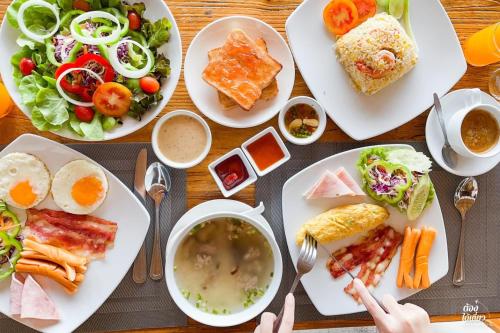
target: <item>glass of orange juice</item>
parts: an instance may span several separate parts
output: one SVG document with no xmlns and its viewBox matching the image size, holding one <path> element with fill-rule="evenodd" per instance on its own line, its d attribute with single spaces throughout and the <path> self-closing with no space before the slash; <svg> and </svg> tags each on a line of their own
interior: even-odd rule
<svg viewBox="0 0 500 333">
<path fill-rule="evenodd" d="M 1 118 L 7 115 L 13 108 L 13 104 L 12 100 L 9 95 L 6 88 L 5 87 L 1 81 L 0 84 L 0 118 Z"/>
<path fill-rule="evenodd" d="M 464 45 L 464 54 L 467 61 L 470 65 L 477 66 L 485 66 L 500 61 L 500 22 L 487 27 L 477 32 L 467 39 Z"/>
</svg>

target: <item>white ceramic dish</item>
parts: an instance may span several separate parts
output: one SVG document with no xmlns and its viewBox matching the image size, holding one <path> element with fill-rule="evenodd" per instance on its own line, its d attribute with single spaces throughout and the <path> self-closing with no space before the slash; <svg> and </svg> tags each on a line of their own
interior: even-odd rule
<svg viewBox="0 0 500 333">
<path fill-rule="evenodd" d="M 69 295 L 57 284 L 47 278 L 35 276 L 54 302 L 61 316 L 61 321 L 54 323 L 47 323 L 43 321 L 20 319 L 17 315 L 14 319 L 36 330 L 51 333 L 65 333 L 73 331 L 92 315 L 103 303 L 119 284 L 127 272 L 136 256 L 149 228 L 149 215 L 145 208 L 127 187 L 115 176 L 110 172 L 103 168 L 109 183 L 109 190 L 105 201 L 92 215 L 116 222 L 118 226 L 114 247 L 106 251 L 106 257 L 101 260 L 96 260 L 91 262 L 85 275 L 85 281 L 80 285 L 77 294 Z M 12 152 L 24 152 L 34 154 L 44 161 L 52 175 L 65 164 L 73 160 L 80 159 L 91 160 L 84 155 L 56 142 L 35 135 L 25 134 L 15 140 L 0 152 L 0 157 Z M 9 303 L 10 295 L 9 290 L 10 278 L 0 282 L 0 311 L 6 315 L 10 314 Z M 60 210 L 49 196 L 36 208 L 47 208 Z M 117 207 L 127 207 L 127 209 L 117 209 Z"/>
<path fill-rule="evenodd" d="M 204 324 L 217 327 L 224 327 L 237 325 L 252 319 L 261 313 L 270 304 L 277 292 L 281 282 L 282 272 L 283 269 L 280 251 L 273 234 L 266 222 L 262 222 L 262 217 L 263 205 L 255 209 L 245 212 L 226 211 L 204 212 L 191 219 L 185 219 L 184 226 L 177 231 L 169 240 L 166 255 L 165 274 L 168 290 L 174 301 L 184 313 L 193 319 Z M 205 221 L 221 217 L 227 217 L 240 219 L 253 225 L 266 238 L 270 245 L 273 253 L 274 261 L 274 273 L 268 288 L 262 297 L 257 300 L 255 304 L 240 312 L 227 315 L 215 315 L 198 309 L 183 296 L 176 283 L 175 273 L 173 268 L 175 256 L 178 247 L 193 227 Z"/>
<path fill-rule="evenodd" d="M 441 166 L 445 170 L 453 174 L 460 176 L 477 176 L 486 173 L 496 167 L 500 160 L 500 154 L 491 157 L 483 158 L 469 158 L 458 155 L 457 165 L 453 169 L 447 166 L 444 162 L 441 153 L 441 148 L 444 143 L 444 138 L 438 122 L 437 115 L 433 107 L 427 119 L 425 131 L 426 140 L 428 148 L 435 162 Z M 467 107 L 468 101 L 470 98 L 470 89 L 461 89 L 449 93 L 441 98 L 442 109 L 446 124 L 453 114 Z M 481 104 L 491 105 L 498 108 L 500 105 L 494 98 L 486 93 L 481 91 Z"/>
<path fill-rule="evenodd" d="M 432 95 L 435 91 L 440 96 L 446 93 L 465 73 L 466 65 L 460 44 L 453 27 L 439 0 L 428 0 L 410 1 L 410 15 L 414 33 L 419 49 L 419 61 L 415 67 L 401 79 L 372 96 L 366 96 L 356 91 L 351 85 L 348 75 L 337 60 L 333 48 L 334 40 L 325 28 L 322 19 L 322 10 L 330 0 L 306 0 L 291 14 L 286 23 L 286 31 L 291 48 L 299 69 L 310 90 L 332 119 L 343 131 L 356 140 L 364 140 L 391 130 L 413 119 L 433 104 Z"/>
<path fill-rule="evenodd" d="M 289 100 L 285 106 L 280 110 L 278 121 L 280 130 L 283 136 L 290 142 L 299 145 L 307 145 L 312 143 L 318 140 L 325 131 L 327 121 L 326 116 L 324 109 L 315 99 L 305 96 L 298 96 Z M 306 104 L 312 107 L 316 112 L 318 116 L 319 120 L 319 126 L 312 135 L 306 138 L 298 138 L 294 136 L 287 130 L 285 122 L 285 116 L 289 109 L 293 106 L 298 104 Z"/>
<path fill-rule="evenodd" d="M 257 179 L 257 176 L 248 159 L 240 148 L 236 148 L 222 156 L 216 160 L 210 163 L 208 167 L 210 173 L 218 186 L 219 189 L 223 195 L 227 198 L 238 192 L 249 185 L 254 183 Z M 220 163 L 233 155 L 238 155 L 241 159 L 248 173 L 249 178 L 237 186 L 229 190 L 226 190 L 221 180 L 215 171 L 215 167 Z"/>
<path fill-rule="evenodd" d="M 259 125 L 267 121 L 277 114 L 289 98 L 292 91 L 295 78 L 295 73 L 293 57 L 287 44 L 280 34 L 271 26 L 256 18 L 244 16 L 231 16 L 216 20 L 205 27 L 194 37 L 187 51 L 184 67 L 184 74 L 187 90 L 194 103 L 201 112 L 213 121 L 225 126 L 236 128 L 245 128 Z M 269 53 L 272 57 L 282 64 L 283 68 L 277 76 L 279 91 L 278 95 L 269 101 L 257 101 L 256 105 L 248 112 L 238 107 L 225 110 L 218 100 L 217 91 L 202 79 L 202 73 L 208 62 L 208 52 L 223 45 L 229 33 L 238 28 L 243 30 L 252 38 L 262 38 L 266 41 Z"/>
<path fill-rule="evenodd" d="M 157 157 L 165 164 L 171 167 L 179 169 L 185 169 L 190 168 L 200 163 L 206 157 L 210 150 L 212 141 L 212 137 L 209 125 L 206 122 L 203 118 L 193 112 L 185 110 L 177 110 L 168 113 L 159 119 L 156 123 L 153 129 L 152 136 L 152 140 L 151 140 L 153 149 Z M 190 117 L 198 121 L 203 127 L 205 131 L 207 141 L 203 151 L 197 158 L 192 161 L 184 163 L 175 162 L 171 160 L 162 153 L 159 148 L 158 143 L 158 137 L 159 131 L 161 127 L 167 120 L 172 118 L 176 116 L 181 116 L 181 115 Z"/>
<path fill-rule="evenodd" d="M 356 162 L 363 147 L 334 155 L 316 163 L 293 176 L 284 184 L 282 193 L 283 224 L 287 242 L 292 260 L 296 266 L 300 248 L 295 243 L 296 233 L 307 220 L 329 209 L 342 204 L 365 202 L 373 202 L 367 197 L 347 197 L 328 200 L 306 200 L 303 196 L 304 191 L 311 188 L 325 170 L 334 170 L 342 166 L 350 173 L 357 182 L 361 184 L 360 175 L 356 168 Z M 304 276 L 301 281 L 308 295 L 318 311 L 324 315 L 338 315 L 366 311 L 364 306 L 357 303 L 342 290 L 350 281 L 350 277 L 346 275 L 334 280 L 325 266 L 328 256 L 324 251 L 319 251 L 316 264 L 312 271 Z M 390 213 L 390 217 L 386 223 L 402 233 L 404 226 L 409 224 L 417 227 L 428 226 L 434 227 L 438 232 L 432 248 L 429 259 L 429 272 L 431 284 L 435 282 L 447 274 L 448 268 L 448 254 L 445 227 L 437 196 L 432 203 L 416 221 L 409 222 L 405 216 L 392 207 L 387 207 Z M 400 252 L 400 248 L 396 254 L 380 283 L 373 291 L 376 296 L 381 297 L 385 294 L 393 295 L 396 300 L 401 300 L 420 291 L 415 289 L 397 288 L 396 281 Z M 325 245 L 330 250 L 334 250 L 353 243 L 360 235 Z M 407 145 L 389 145 L 395 147 L 414 149 Z"/>
<path fill-rule="evenodd" d="M 243 151 L 247 157 L 258 176 L 263 176 L 271 172 L 289 160 L 291 156 L 288 150 L 283 141 L 277 132 L 274 127 L 270 126 L 252 137 L 243 143 L 241 147 Z M 257 165 L 252 156 L 248 150 L 248 146 L 254 142 L 261 138 L 268 133 L 271 133 L 281 149 L 284 155 L 282 159 L 278 161 L 264 170 L 261 170 Z"/>
<path fill-rule="evenodd" d="M 165 17 L 172 23 L 169 42 L 158 49 L 159 53 L 163 54 L 170 59 L 171 71 L 170 77 L 167 78 L 160 88 L 163 98 L 157 105 L 144 114 L 140 122 L 128 116 L 123 117 L 123 124 L 105 133 L 104 141 L 119 138 L 127 135 L 139 130 L 153 120 L 163 109 L 167 104 L 171 97 L 177 85 L 180 76 L 182 63 L 182 46 L 180 33 L 173 15 L 165 2 L 152 0 L 132 0 L 128 3 L 144 2 L 146 6 L 145 17 L 151 20 L 156 20 Z M 10 27 L 5 15 L 0 30 L 0 43 L 2 46 L 2 52 L 0 52 L 0 73 L 4 83 L 11 97 L 16 104 L 29 119 L 31 110 L 22 104 L 21 97 L 12 77 L 13 68 L 10 62 L 11 56 L 19 50 L 16 40 L 21 31 Z M 90 141 L 77 135 L 69 129 L 64 129 L 54 133 L 63 137 L 83 141 Z"/>
</svg>

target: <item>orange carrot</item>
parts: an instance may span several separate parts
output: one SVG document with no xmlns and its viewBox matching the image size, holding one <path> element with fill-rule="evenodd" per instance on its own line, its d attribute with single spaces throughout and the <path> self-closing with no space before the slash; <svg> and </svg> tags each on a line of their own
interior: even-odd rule
<svg viewBox="0 0 500 333">
<path fill-rule="evenodd" d="M 413 267 L 414 260 L 415 254 L 415 250 L 421 234 L 420 230 L 415 228 L 413 229 L 408 226 L 405 229 L 404 239 L 403 241 L 398 272 L 397 279 L 397 286 L 402 289 L 403 285 L 403 280 L 406 288 L 413 288 L 413 280 L 410 274 Z"/>
<path fill-rule="evenodd" d="M 415 276 L 413 284 L 413 288 L 428 288 L 430 285 L 428 270 L 428 260 L 433 243 L 436 236 L 436 230 L 430 227 L 424 227 L 421 235 L 417 250 L 415 261 Z"/>
</svg>

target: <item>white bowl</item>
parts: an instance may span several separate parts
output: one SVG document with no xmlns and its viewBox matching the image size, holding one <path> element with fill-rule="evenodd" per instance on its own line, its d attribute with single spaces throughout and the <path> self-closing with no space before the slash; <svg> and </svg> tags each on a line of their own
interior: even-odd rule
<svg viewBox="0 0 500 333">
<path fill-rule="evenodd" d="M 290 159 L 291 155 L 280 136 L 272 126 L 265 129 L 252 137 L 246 141 L 242 145 L 242 149 L 245 154 L 250 162 L 255 171 L 259 176 L 263 176 L 269 173 L 286 162 Z M 256 141 L 268 133 L 271 133 L 280 147 L 284 154 L 283 158 L 275 163 L 264 170 L 261 170 L 257 165 L 252 156 L 248 150 L 248 146 L 252 143 Z"/>
<path fill-rule="evenodd" d="M 325 112 L 323 107 L 315 99 L 305 96 L 298 96 L 289 100 L 286 105 L 282 108 L 280 112 L 278 121 L 280 130 L 283 136 L 290 142 L 299 145 L 307 145 L 312 143 L 318 140 L 325 131 L 327 121 Z M 310 136 L 306 138 L 298 138 L 289 133 L 286 127 L 285 120 L 285 116 L 287 111 L 293 106 L 299 104 L 306 104 L 312 107 L 316 112 L 318 116 L 319 120 L 319 125 L 315 132 Z"/>
<path fill-rule="evenodd" d="M 167 104 L 173 94 L 178 83 L 181 71 L 182 59 L 182 46 L 180 33 L 173 15 L 164 1 L 148 0 L 130 0 L 126 3 L 145 2 L 146 8 L 144 16 L 150 20 L 157 20 L 162 18 L 166 18 L 172 23 L 169 42 L 158 48 L 158 52 L 165 55 L 170 61 L 171 71 L 170 76 L 163 81 L 160 89 L 163 99 L 143 115 L 140 122 L 126 115 L 122 119 L 123 124 L 114 128 L 110 131 L 105 132 L 103 140 L 109 140 L 123 137 L 137 131 L 156 118 Z M 0 73 L 4 83 L 10 95 L 15 103 L 28 118 L 31 118 L 31 108 L 24 105 L 22 102 L 18 87 L 15 84 L 13 76 L 13 67 L 10 62 L 11 56 L 21 48 L 16 44 L 16 40 L 21 33 L 20 30 L 14 28 L 9 25 L 5 14 L 3 20 L 0 30 L 0 43 L 2 50 L 0 53 Z M 64 129 L 52 133 L 66 138 L 83 141 L 93 141 L 79 136 L 69 129 Z"/>
<path fill-rule="evenodd" d="M 220 212 L 212 213 L 191 221 L 172 238 L 172 245 L 171 250 L 166 253 L 165 278 L 170 295 L 179 308 L 187 315 L 193 319 L 206 325 L 218 327 L 224 327 L 237 325 L 249 321 L 264 311 L 274 298 L 279 288 L 281 281 L 283 269 L 281 255 L 280 251 L 273 234 L 254 216 L 262 212 L 258 208 L 245 213 L 227 212 Z M 240 219 L 254 226 L 266 239 L 270 245 L 273 253 L 274 263 L 273 276 L 270 284 L 264 295 L 248 308 L 236 313 L 225 315 L 216 315 L 199 310 L 183 296 L 176 282 L 174 268 L 174 261 L 177 249 L 191 229 L 200 223 L 220 217 L 227 217 Z"/>
<path fill-rule="evenodd" d="M 168 113 L 159 119 L 155 125 L 153 129 L 152 136 L 152 141 L 151 139 L 153 149 L 156 155 L 161 162 L 173 168 L 180 169 L 184 169 L 192 167 L 200 163 L 207 155 L 210 150 L 212 139 L 210 128 L 203 118 L 193 112 L 185 110 L 177 110 Z M 169 159 L 161 152 L 158 146 L 158 134 L 161 127 L 167 120 L 172 118 L 176 116 L 182 116 L 180 115 L 190 117 L 196 120 L 204 127 L 207 140 L 205 147 L 202 153 L 195 159 L 189 162 L 183 163 L 176 162 Z"/>
<path fill-rule="evenodd" d="M 210 173 L 214 179 L 224 197 L 229 197 L 238 192 L 249 185 L 253 183 L 257 180 L 257 176 L 252 167 L 249 161 L 243 152 L 240 148 L 236 148 L 222 156 L 216 160 L 210 163 L 208 167 Z M 226 190 L 221 180 L 214 169 L 217 165 L 233 155 L 238 155 L 241 159 L 248 173 L 248 179 L 243 182 L 239 185 L 235 187 L 230 190 Z"/>
</svg>

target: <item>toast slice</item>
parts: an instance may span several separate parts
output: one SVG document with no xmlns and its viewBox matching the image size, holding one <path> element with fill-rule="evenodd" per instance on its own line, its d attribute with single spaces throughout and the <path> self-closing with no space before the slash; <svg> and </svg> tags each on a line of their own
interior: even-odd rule
<svg viewBox="0 0 500 333">
<path fill-rule="evenodd" d="M 202 77 L 206 82 L 229 97 L 241 107 L 246 110 L 250 110 L 261 96 L 263 89 L 270 85 L 282 68 L 282 65 L 274 59 L 242 30 L 236 29 L 229 34 L 224 45 L 220 49 L 220 51 L 212 53 L 209 57 L 209 63 L 203 72 Z"/>
<path fill-rule="evenodd" d="M 273 98 L 279 93 L 278 83 L 275 77 L 271 83 L 271 84 L 262 90 L 262 94 L 259 100 L 263 100 L 267 101 Z M 221 104 L 225 109 L 229 109 L 237 106 L 238 104 L 230 97 L 226 95 L 222 92 L 218 90 L 218 99 Z M 257 46 L 266 52 L 268 52 L 267 46 L 265 41 L 262 37 L 255 40 Z M 218 54 L 221 50 L 221 48 L 217 48 L 212 50 L 208 52 L 209 61 Z"/>
</svg>

